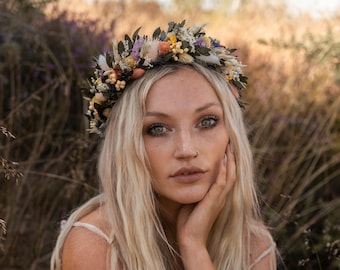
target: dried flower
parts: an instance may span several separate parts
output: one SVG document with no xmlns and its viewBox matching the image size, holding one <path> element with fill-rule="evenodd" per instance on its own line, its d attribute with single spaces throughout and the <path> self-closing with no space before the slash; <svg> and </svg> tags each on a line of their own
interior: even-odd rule
<svg viewBox="0 0 340 270">
<path fill-rule="evenodd" d="M 158 27 L 150 40 L 147 36 L 140 37 L 138 33 L 140 29 L 137 29 L 131 38 L 126 35 L 124 41 L 113 41 L 112 52 L 98 56 L 94 76 L 90 81 L 90 89 L 86 98 L 90 100 L 89 109 L 86 115 L 89 117 L 91 132 L 101 134 L 105 126 L 105 122 L 112 107 L 121 95 L 128 83 L 143 76 L 146 70 L 151 69 L 156 63 L 177 63 L 188 64 L 196 62 L 214 69 L 221 73 L 225 76 L 227 82 L 235 86 L 231 90 L 236 99 L 239 101 L 241 89 L 245 88 L 247 79 L 243 74 L 242 69 L 243 65 L 238 61 L 237 57 L 231 55 L 232 51 L 220 45 L 216 39 L 206 36 L 204 29 L 204 25 L 188 28 L 184 26 L 185 21 L 179 23 L 169 22 L 168 31 L 162 31 Z"/>
</svg>

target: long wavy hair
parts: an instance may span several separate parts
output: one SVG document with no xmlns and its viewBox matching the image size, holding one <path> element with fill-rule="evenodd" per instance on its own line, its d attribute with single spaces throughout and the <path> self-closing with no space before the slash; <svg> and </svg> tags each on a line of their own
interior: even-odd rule
<svg viewBox="0 0 340 270">
<path fill-rule="evenodd" d="M 204 76 L 214 89 L 223 107 L 225 124 L 234 150 L 237 170 L 237 179 L 233 188 L 229 193 L 224 207 L 214 224 L 208 238 L 207 248 L 216 269 L 250 269 L 249 255 L 250 240 L 251 236 L 265 238 L 272 242 L 270 234 L 261 224 L 253 171 L 253 159 L 240 106 L 233 95 L 229 85 L 222 76 L 216 71 L 197 64 L 189 65 L 163 65 L 148 71 L 139 79 L 126 88 L 123 95 L 112 110 L 109 117 L 104 139 L 99 157 L 98 172 L 103 193 L 77 210 L 71 217 L 59 237 L 52 259 L 51 269 L 58 269 L 61 264 L 61 252 L 63 243 L 74 222 L 101 205 L 105 212 L 105 217 L 110 229 L 109 237 L 113 240 L 110 246 L 108 258 L 108 269 L 127 269 L 131 270 L 158 269 L 174 269 L 178 268 L 176 256 L 180 256 L 172 245 L 168 242 L 154 191 L 152 187 L 152 178 L 142 136 L 143 120 L 146 111 L 145 104 L 148 93 L 153 84 L 163 77 L 180 69 L 187 68 L 193 69 Z M 275 259 L 272 255 L 273 269 L 275 268 Z"/>
</svg>

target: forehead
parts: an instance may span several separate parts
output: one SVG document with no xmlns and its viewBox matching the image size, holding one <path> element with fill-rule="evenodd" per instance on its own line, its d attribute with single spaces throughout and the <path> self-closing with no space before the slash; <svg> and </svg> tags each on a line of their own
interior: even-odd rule
<svg viewBox="0 0 340 270">
<path fill-rule="evenodd" d="M 221 104 L 214 89 L 212 86 L 203 75 L 192 69 L 188 68 L 181 68 L 175 72 L 165 76 L 153 84 L 147 96 L 146 103 L 146 110 L 161 109 L 165 109 L 169 107 L 175 108 L 186 107 L 198 107 L 208 103 L 214 103 Z"/>
</svg>

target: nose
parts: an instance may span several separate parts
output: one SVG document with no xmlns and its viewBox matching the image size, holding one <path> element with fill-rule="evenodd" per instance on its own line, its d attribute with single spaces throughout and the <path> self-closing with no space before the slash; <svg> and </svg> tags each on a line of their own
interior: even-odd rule
<svg viewBox="0 0 340 270">
<path fill-rule="evenodd" d="M 193 138 L 193 134 L 189 131 L 179 131 L 176 137 L 176 147 L 174 155 L 176 159 L 189 159 L 197 157 L 199 152 L 195 146 L 195 143 Z"/>
</svg>

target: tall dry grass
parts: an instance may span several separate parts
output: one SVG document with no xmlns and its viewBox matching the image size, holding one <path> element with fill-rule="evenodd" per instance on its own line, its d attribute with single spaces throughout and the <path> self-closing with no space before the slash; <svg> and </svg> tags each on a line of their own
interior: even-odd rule
<svg viewBox="0 0 340 270">
<path fill-rule="evenodd" d="M 250 83 L 244 98 L 248 104 L 244 113 L 249 127 L 249 136 L 253 147 L 264 218 L 272 230 L 285 264 L 281 269 L 339 269 L 339 205 L 340 143 L 339 27 L 339 19 L 316 21 L 306 18 L 293 19 L 283 16 L 282 10 L 276 7 L 265 9 L 247 4 L 238 14 L 227 16 L 222 12 L 210 12 L 183 10 L 163 11 L 156 3 L 134 1 L 130 4 L 122 0 L 114 5 L 107 3 L 88 7 L 79 0 L 73 1 L 71 6 L 61 2 L 57 7 L 50 5 L 38 7 L 30 4 L 38 2 L 10 0 L 0 5 L 0 125 L 0 157 L 4 162 L 0 166 L 0 219 L 6 221 L 7 234 L 0 233 L 0 269 L 47 269 L 51 252 L 56 238 L 60 222 L 75 207 L 98 192 L 96 169 L 96 161 L 98 138 L 88 135 L 85 131 L 84 105 L 79 90 L 85 83 L 84 79 L 91 69 L 91 58 L 109 46 L 111 37 L 120 37 L 126 32 L 130 33 L 138 27 L 143 26 L 142 32 L 151 33 L 158 26 L 166 27 L 167 21 L 187 19 L 188 24 L 208 22 L 207 31 L 231 47 L 239 47 L 238 54 L 241 60 L 248 65 L 246 69 Z"/>
</svg>

